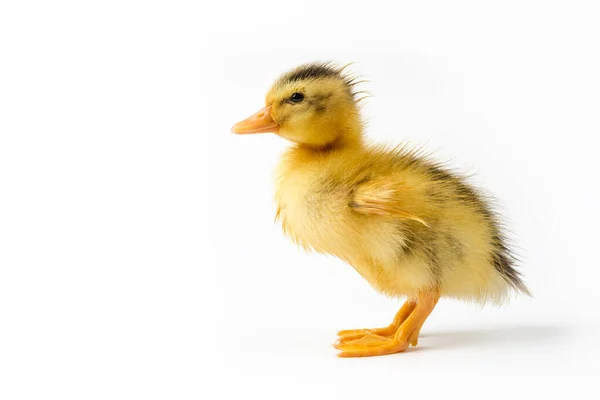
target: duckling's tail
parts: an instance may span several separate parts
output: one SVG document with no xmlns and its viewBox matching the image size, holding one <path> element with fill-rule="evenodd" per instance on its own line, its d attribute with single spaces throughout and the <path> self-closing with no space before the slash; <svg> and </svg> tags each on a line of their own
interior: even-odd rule
<svg viewBox="0 0 600 400">
<path fill-rule="evenodd" d="M 497 272 L 501 275 L 503 279 L 511 288 L 520 293 L 529 296 L 533 296 L 523 281 L 520 274 L 514 267 L 514 258 L 501 251 L 493 256 L 493 264 Z"/>
</svg>

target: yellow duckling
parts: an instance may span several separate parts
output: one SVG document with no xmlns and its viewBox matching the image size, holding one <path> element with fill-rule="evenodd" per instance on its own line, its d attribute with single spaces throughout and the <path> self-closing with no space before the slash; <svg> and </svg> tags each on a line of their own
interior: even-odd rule
<svg viewBox="0 0 600 400">
<path fill-rule="evenodd" d="M 251 117 L 236 124 L 231 130 L 238 134 L 274 132 L 294 143 L 283 156 L 278 171 L 276 198 L 278 204 L 277 215 L 286 234 L 305 249 L 335 255 L 355 268 L 376 290 L 391 296 L 404 296 L 408 298 L 390 325 L 384 328 L 341 330 L 335 346 L 343 357 L 372 356 L 405 351 L 409 345 L 415 346 L 422 326 L 442 295 L 466 300 L 502 302 L 511 289 L 524 294 L 530 294 L 513 266 L 514 260 L 504 240 L 497 218 L 484 198 L 460 177 L 415 151 L 404 146 L 393 148 L 366 144 L 354 86 L 357 81 L 330 63 L 311 63 L 297 68 L 281 76 L 266 95 L 266 106 Z"/>
</svg>

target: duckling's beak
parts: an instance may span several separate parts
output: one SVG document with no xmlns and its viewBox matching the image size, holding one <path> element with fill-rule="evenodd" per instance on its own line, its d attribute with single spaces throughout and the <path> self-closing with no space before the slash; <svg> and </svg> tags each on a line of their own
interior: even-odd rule
<svg viewBox="0 0 600 400">
<path fill-rule="evenodd" d="M 265 133 L 269 132 L 273 133 L 277 133 L 279 128 L 278 124 L 273 119 L 271 115 L 271 106 L 267 106 L 254 114 L 248 118 L 237 123 L 231 128 L 232 132 L 239 134 L 261 133 Z"/>
</svg>

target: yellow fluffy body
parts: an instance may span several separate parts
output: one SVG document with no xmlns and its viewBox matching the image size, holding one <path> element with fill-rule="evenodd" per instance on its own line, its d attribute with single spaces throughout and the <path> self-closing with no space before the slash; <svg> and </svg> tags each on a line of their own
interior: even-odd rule
<svg viewBox="0 0 600 400">
<path fill-rule="evenodd" d="M 337 256 L 353 266 L 375 289 L 388 295 L 414 297 L 419 290 L 439 287 L 441 295 L 470 300 L 500 302 L 508 294 L 509 284 L 493 265 L 492 254 L 496 245 L 488 214 L 482 213 L 476 199 L 463 197 L 464 182 L 451 175 L 436 176 L 437 167 L 403 148 L 390 149 L 366 146 L 359 148 L 344 148 L 320 153 L 301 147 L 292 148 L 284 156 L 278 170 L 277 190 L 278 216 L 286 233 L 297 243 L 306 249 Z"/>
</svg>

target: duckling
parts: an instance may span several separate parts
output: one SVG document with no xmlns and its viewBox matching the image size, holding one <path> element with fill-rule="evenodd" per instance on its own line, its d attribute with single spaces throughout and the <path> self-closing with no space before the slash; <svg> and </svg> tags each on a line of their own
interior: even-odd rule
<svg viewBox="0 0 600 400">
<path fill-rule="evenodd" d="M 407 298 L 391 323 L 384 328 L 341 330 L 335 345 L 341 357 L 374 356 L 402 352 L 418 343 L 419 332 L 441 296 L 484 303 L 505 301 L 511 291 L 530 295 L 515 266 L 515 259 L 506 242 L 497 216 L 484 196 L 462 177 L 417 149 L 402 145 L 395 147 L 367 144 L 355 86 L 358 81 L 340 67 L 330 63 L 310 63 L 295 68 L 277 79 L 266 96 L 266 106 L 250 117 L 233 125 L 232 132 L 240 134 L 272 132 L 292 142 L 282 158 L 277 170 L 276 191 L 276 219 L 280 221 L 285 234 L 304 249 L 337 256 L 353 267 L 374 289 L 389 296 Z"/>
</svg>

